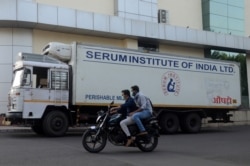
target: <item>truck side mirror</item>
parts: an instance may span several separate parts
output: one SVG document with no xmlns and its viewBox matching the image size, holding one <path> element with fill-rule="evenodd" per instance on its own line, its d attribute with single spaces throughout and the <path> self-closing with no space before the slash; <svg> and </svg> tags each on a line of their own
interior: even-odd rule
<svg viewBox="0 0 250 166">
<path fill-rule="evenodd" d="M 27 81 L 26 77 L 25 79 L 23 79 L 21 84 L 23 87 L 26 83 Z"/>
</svg>

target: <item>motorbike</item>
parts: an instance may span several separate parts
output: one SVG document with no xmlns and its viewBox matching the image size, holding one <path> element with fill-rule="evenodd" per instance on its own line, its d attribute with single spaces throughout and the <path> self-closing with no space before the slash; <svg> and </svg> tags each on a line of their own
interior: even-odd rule
<svg viewBox="0 0 250 166">
<path fill-rule="evenodd" d="M 110 114 L 110 108 L 113 102 L 108 105 L 107 111 L 102 110 L 97 113 L 97 117 L 96 121 L 97 125 L 89 127 L 83 134 L 82 139 L 82 144 L 86 151 L 93 153 L 97 153 L 103 150 L 107 144 L 107 140 L 116 146 L 125 146 L 127 141 L 127 137 L 123 131 L 120 126 L 120 121 L 123 119 L 121 114 Z M 143 152 L 150 152 L 154 150 L 158 144 L 159 131 L 158 120 L 153 116 L 149 118 L 142 120 L 143 125 L 144 123 L 145 128 L 148 133 L 147 135 L 143 135 L 137 136 L 139 130 L 136 124 L 129 125 L 128 127 L 130 131 L 131 135 L 134 139 L 133 143 L 128 147 L 135 147 L 139 148 Z"/>
</svg>

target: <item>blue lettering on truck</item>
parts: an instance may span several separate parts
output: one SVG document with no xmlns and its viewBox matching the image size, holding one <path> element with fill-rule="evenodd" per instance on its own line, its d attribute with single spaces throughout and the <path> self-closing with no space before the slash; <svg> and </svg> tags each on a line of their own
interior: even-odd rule
<svg viewBox="0 0 250 166">
<path fill-rule="evenodd" d="M 85 97 L 86 100 L 111 100 L 109 101 L 118 100 L 123 100 L 123 97 L 121 96 L 110 95 L 100 94 L 86 94 Z"/>
<path fill-rule="evenodd" d="M 123 51 L 117 52 L 110 50 L 110 51 L 94 49 L 89 50 L 90 49 L 86 49 L 86 55 L 84 55 L 83 61 L 114 64 L 121 65 L 125 65 L 143 67 L 159 68 L 166 69 L 170 69 L 186 71 L 198 72 L 209 73 L 213 73 L 229 75 L 233 75 L 236 71 L 235 67 L 237 67 L 236 64 L 231 63 L 219 62 L 197 59 L 196 60 L 182 57 L 177 57 L 161 56 L 153 54 L 132 53 Z"/>
</svg>

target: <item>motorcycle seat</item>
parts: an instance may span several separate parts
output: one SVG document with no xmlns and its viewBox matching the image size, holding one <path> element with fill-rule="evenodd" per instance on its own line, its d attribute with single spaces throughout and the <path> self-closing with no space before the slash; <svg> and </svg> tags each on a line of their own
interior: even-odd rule
<svg viewBox="0 0 250 166">
<path fill-rule="evenodd" d="M 157 120 L 158 119 L 154 116 L 152 116 L 148 118 L 142 120 L 143 123 L 148 123 L 148 122 Z"/>
</svg>

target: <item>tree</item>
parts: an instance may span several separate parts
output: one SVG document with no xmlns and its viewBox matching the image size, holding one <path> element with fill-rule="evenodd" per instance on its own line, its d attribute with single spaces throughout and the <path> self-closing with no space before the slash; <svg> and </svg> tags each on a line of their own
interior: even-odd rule
<svg viewBox="0 0 250 166">
<path fill-rule="evenodd" d="M 215 59 L 225 60 L 234 61 L 240 63 L 240 67 L 241 83 L 241 92 L 242 96 L 248 96 L 248 87 L 247 74 L 246 57 L 244 54 L 240 54 L 240 53 L 236 55 L 236 54 L 231 55 L 224 52 L 214 51 L 213 51 L 210 57 L 210 58 Z"/>
</svg>

